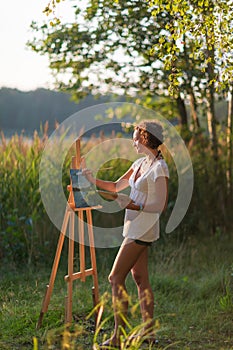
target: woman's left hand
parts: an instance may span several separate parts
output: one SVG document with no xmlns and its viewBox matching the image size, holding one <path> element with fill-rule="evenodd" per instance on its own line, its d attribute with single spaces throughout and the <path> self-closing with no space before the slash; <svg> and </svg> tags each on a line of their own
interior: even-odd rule
<svg viewBox="0 0 233 350">
<path fill-rule="evenodd" d="M 118 195 L 116 199 L 116 200 L 118 204 L 122 209 L 126 208 L 128 204 L 132 202 L 131 198 L 129 196 L 122 193 L 118 193 Z"/>
</svg>

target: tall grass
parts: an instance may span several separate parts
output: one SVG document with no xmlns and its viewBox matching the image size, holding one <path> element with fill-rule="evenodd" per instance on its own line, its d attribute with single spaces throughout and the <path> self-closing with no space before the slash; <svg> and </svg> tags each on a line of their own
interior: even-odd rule
<svg viewBox="0 0 233 350">
<path fill-rule="evenodd" d="M 30 142 L 21 135 L 15 134 L 10 140 L 6 140 L 1 132 L 0 155 L 0 257 L 2 262 L 35 264 L 42 261 L 51 264 L 51 256 L 50 251 L 55 251 L 56 241 L 53 236 L 58 234 L 57 230 L 50 221 L 42 205 L 39 190 L 39 166 L 42 153 L 48 137 L 47 133 L 48 128 L 46 124 L 40 136 L 35 132 Z M 225 146 L 223 140 L 220 149 L 220 159 L 216 172 L 216 164 L 210 150 L 208 143 L 203 137 L 200 139 L 193 137 L 188 145 L 194 168 L 194 190 L 192 200 L 187 214 L 180 226 L 173 234 L 182 242 L 192 236 L 198 237 L 229 234 L 232 228 L 232 221 L 231 217 L 232 203 L 227 196 L 226 178 L 225 171 L 227 167 Z M 95 153 L 90 160 L 92 166 L 96 157 L 102 157 L 103 168 L 110 167 L 109 172 L 99 169 L 97 175 L 102 178 L 109 179 L 116 179 L 127 169 L 130 163 L 126 159 L 122 159 L 122 151 L 118 145 L 112 147 L 112 153 L 113 159 L 105 163 L 104 152 Z M 163 234 L 164 228 L 175 202 L 177 193 L 177 176 L 175 167 L 170 155 L 164 149 L 164 154 L 170 170 L 168 211 L 162 216 L 161 224 L 162 240 L 167 240 Z M 113 224 L 119 226 L 123 218 L 123 212 L 112 214 L 95 213 L 94 218 L 96 225 L 109 227 Z M 69 172 L 71 157 L 76 150 L 72 147 L 64 162 L 63 177 L 64 193 L 68 196 L 66 186 L 69 181 Z M 105 136 L 102 133 L 100 137 L 93 137 L 87 142 L 82 141 L 82 149 L 85 154 L 93 147 L 105 140 Z M 105 144 L 108 149 L 110 144 Z M 126 155 L 129 150 L 125 150 Z"/>
<path fill-rule="evenodd" d="M 38 172 L 41 153 L 47 138 L 46 128 L 44 134 L 41 138 L 35 131 L 32 141 L 24 138 L 23 134 L 19 135 L 15 134 L 10 140 L 6 141 L 3 133 L 1 133 L 0 160 L 0 203 L 1 209 L 0 220 L 1 230 L 0 253 L 3 260 L 11 261 L 26 261 L 30 264 L 38 255 L 35 249 L 37 243 L 41 243 L 42 239 L 38 231 L 38 224 L 42 215 L 45 216 L 42 208 L 39 190 Z"/>
</svg>

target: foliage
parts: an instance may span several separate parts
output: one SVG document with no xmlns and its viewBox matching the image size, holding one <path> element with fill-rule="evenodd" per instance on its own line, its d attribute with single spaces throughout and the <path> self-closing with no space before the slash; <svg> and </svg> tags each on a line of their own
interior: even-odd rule
<svg viewBox="0 0 233 350">
<path fill-rule="evenodd" d="M 0 257 L 2 261 L 7 262 L 37 264 L 41 261 L 49 264 L 52 258 L 50 251 L 55 250 L 56 244 L 57 231 L 45 212 L 41 200 L 39 190 L 39 169 L 40 159 L 47 137 L 47 130 L 45 126 L 44 133 L 40 138 L 36 132 L 32 141 L 25 139 L 23 135 L 14 135 L 8 142 L 2 133 L 2 143 L 0 147 L 0 174 L 0 204 L 1 208 L 0 219 Z M 221 140 L 221 160 L 216 173 L 215 162 L 211 154 L 207 138 L 191 138 L 188 147 L 190 151 L 194 168 L 194 177 L 195 181 L 193 197 L 187 213 L 177 234 L 181 238 L 186 239 L 193 235 L 209 237 L 214 234 L 222 234 L 232 227 L 231 213 L 232 207 L 227 195 L 226 166 L 227 168 L 225 140 Z M 128 161 L 120 159 L 122 154 L 122 149 L 113 148 L 113 159 L 106 163 L 104 152 L 97 157 L 102 157 L 102 167 L 98 171 L 98 176 L 107 180 L 118 178 L 125 172 L 129 165 Z M 176 169 L 170 155 L 164 150 L 164 156 L 168 163 L 170 173 L 169 188 L 169 198 L 168 209 L 161 219 L 161 231 L 163 236 L 164 229 L 170 215 L 176 199 L 177 189 L 177 178 Z M 106 213 L 95 211 L 93 215 L 94 224 L 99 227 L 109 227 L 121 225 L 124 213 L 120 211 L 116 213 Z M 69 182 L 69 171 L 71 158 L 75 151 L 72 147 L 64 163 L 63 176 L 64 193 L 68 196 L 66 187 Z M 83 141 L 82 149 L 85 155 L 97 143 L 102 141 L 107 137 L 103 135 L 99 138 L 95 137 L 90 138 L 88 142 Z M 107 167 L 108 171 L 103 170 Z"/>
<path fill-rule="evenodd" d="M 207 76 L 203 75 L 201 80 L 197 83 L 207 85 L 216 85 L 217 90 L 229 87 L 232 81 L 233 66 L 232 55 L 233 44 L 232 25 L 232 19 L 233 11 L 232 2 L 223 0 L 219 1 L 212 0 L 184 1 L 174 0 L 176 1 L 169 1 L 151 0 L 150 5 L 153 10 L 153 14 L 157 20 L 161 16 L 171 18 L 171 21 L 165 26 L 163 35 L 159 41 L 154 47 L 154 50 L 158 51 L 161 56 L 165 56 L 165 65 L 169 70 L 173 70 L 169 78 L 173 83 L 173 87 L 180 85 L 178 80 L 185 80 L 183 69 L 179 62 L 181 57 L 187 55 L 187 61 L 190 65 L 189 70 L 189 75 L 193 70 L 194 64 L 198 63 L 200 67 L 200 72 L 207 72 Z M 214 72 L 213 79 L 209 81 L 208 74 L 212 65 Z"/>
<path fill-rule="evenodd" d="M 194 130 L 200 128 L 200 122 L 196 110 L 204 108 L 209 112 L 208 123 L 208 130 L 216 152 L 217 145 L 216 124 L 214 105 L 214 89 L 218 87 L 218 96 L 222 97 L 220 90 L 228 88 L 231 83 L 232 69 L 231 51 L 233 43 L 232 34 L 232 7 L 229 8 L 227 1 L 168 1 L 152 0 L 147 3 L 141 0 L 133 1 L 107 1 L 99 0 L 75 5 L 76 17 L 74 23 L 62 23 L 58 21 L 53 27 L 45 23 L 41 26 L 32 22 L 32 28 L 35 34 L 29 45 L 35 51 L 49 56 L 51 70 L 58 72 L 57 86 L 62 89 L 70 90 L 77 99 L 90 92 L 103 94 L 110 91 L 114 93 L 135 96 L 137 102 L 156 109 L 161 108 L 161 100 L 157 101 L 156 95 L 161 95 L 166 98 L 163 108 L 169 105 L 168 112 L 174 109 L 172 117 L 179 115 L 181 125 L 187 125 L 188 119 L 185 101 L 190 104 L 191 117 Z M 49 2 L 46 13 L 55 12 L 56 2 Z M 168 94 L 173 95 L 172 99 L 168 98 Z"/>
<path fill-rule="evenodd" d="M 201 126 L 197 114 L 197 107 L 204 103 L 207 116 L 207 122 L 209 135 L 214 155 L 217 162 L 218 152 L 218 137 L 216 127 L 217 122 L 215 112 L 215 96 L 217 91 L 221 99 L 221 91 L 229 91 L 232 84 L 233 62 L 232 57 L 233 41 L 232 28 L 233 20 L 232 22 L 233 7 L 229 6 L 229 2 L 224 0 L 220 1 L 211 0 L 183 1 L 178 0 L 172 1 L 149 0 L 155 18 L 158 22 L 161 17 L 170 18 L 170 22 L 166 24 L 160 39 L 153 47 L 154 53 L 162 57 L 164 61 L 164 68 L 170 71 L 169 78 L 171 83 L 169 89 L 172 94 L 179 95 L 182 91 L 189 99 L 194 128 L 196 130 Z"/>
<path fill-rule="evenodd" d="M 19 136 L 15 134 L 8 143 L 2 132 L 1 158 L 0 179 L 0 192 L 1 214 L 0 218 L 1 226 L 1 241 L 0 254 L 4 259 L 11 258 L 14 260 L 22 260 L 27 259 L 30 265 L 32 257 L 38 254 L 35 250 L 35 246 L 39 239 L 37 229 L 37 224 L 40 216 L 43 212 L 39 191 L 38 170 L 40 158 L 40 154 L 43 148 L 44 139 L 39 137 L 36 132 L 31 145 L 23 139 L 23 135 Z"/>
<path fill-rule="evenodd" d="M 200 59 L 202 71 L 205 72 L 208 68 L 210 63 L 214 65 L 217 61 L 217 67 L 221 68 L 221 73 L 216 75 L 216 80 L 223 89 L 231 84 L 232 71 L 233 67 L 231 57 L 231 52 L 233 43 L 232 32 L 232 8 L 230 3 L 224 0 L 220 1 L 207 0 L 193 1 L 171 1 L 149 0 L 148 4 L 152 9 L 152 14 L 159 23 L 161 17 L 170 19 L 165 26 L 158 41 L 152 49 L 159 52 L 159 58 L 164 61 L 164 68 L 172 71 L 168 78 L 173 82 L 173 88 L 177 85 L 179 85 L 178 80 L 180 70 L 176 66 L 177 56 L 183 51 L 187 52 L 190 45 L 191 49 L 189 54 L 190 62 Z M 55 17 L 58 25 L 60 21 L 56 16 L 56 6 L 60 1 L 51 0 L 45 8 L 44 12 L 48 17 L 52 12 Z M 96 13 L 98 9 L 104 7 L 100 1 L 95 3 L 90 3 L 87 14 Z M 115 5 L 121 5 L 119 1 L 115 1 Z M 209 55 L 214 48 L 214 56 Z M 110 6 L 105 1 L 104 5 Z M 132 11 L 126 14 L 132 15 Z"/>
<path fill-rule="evenodd" d="M 159 32 L 166 23 L 166 18 L 156 25 L 146 2 L 137 0 L 136 4 L 129 1 L 125 2 L 100 1 L 94 2 L 89 1 L 86 7 L 77 3 L 76 8 L 76 18 L 74 23 L 60 23 L 52 27 L 46 23 L 41 26 L 32 22 L 32 29 L 36 36 L 28 44 L 32 49 L 45 55 L 49 55 L 51 69 L 57 73 L 57 87 L 66 91 L 71 91 L 75 98 L 79 99 L 90 92 L 102 95 L 108 93 L 131 95 L 135 96 L 137 101 L 149 106 L 157 105 L 155 95 L 166 95 L 165 91 L 169 86 L 167 73 L 162 70 L 160 65 L 150 53 L 151 48 L 159 39 Z M 179 113 L 175 103 L 165 96 L 163 108 L 167 107 L 171 102 L 175 114 Z"/>
</svg>

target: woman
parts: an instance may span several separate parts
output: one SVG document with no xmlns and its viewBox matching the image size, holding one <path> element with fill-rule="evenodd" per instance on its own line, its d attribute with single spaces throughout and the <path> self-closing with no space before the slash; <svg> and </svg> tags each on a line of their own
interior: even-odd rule
<svg viewBox="0 0 233 350">
<path fill-rule="evenodd" d="M 83 172 L 89 181 L 98 187 L 107 191 L 118 192 L 130 186 L 131 190 L 130 197 L 119 193 L 117 200 L 120 207 L 126 209 L 124 223 L 123 235 L 124 239 L 114 262 L 109 278 L 112 288 L 112 296 L 114 313 L 115 327 L 112 337 L 102 344 L 102 348 L 109 346 L 114 346 L 118 347 L 120 343 L 121 327 L 119 326 L 124 326 L 124 318 L 126 317 L 128 302 L 125 280 L 130 271 L 137 286 L 144 329 L 143 336 L 152 340 L 154 336 L 153 331 L 153 317 L 154 301 L 152 289 L 149 282 L 148 265 L 148 248 L 153 242 L 159 238 L 159 216 L 165 208 L 167 203 L 168 187 L 168 180 L 169 174 L 167 165 L 158 149 L 163 140 L 162 128 L 157 122 L 151 121 L 144 121 L 135 127 L 133 135 L 133 144 L 138 154 L 145 154 L 145 156 L 136 160 L 124 175 L 114 182 L 94 178 L 90 170 L 83 168 Z"/>
</svg>

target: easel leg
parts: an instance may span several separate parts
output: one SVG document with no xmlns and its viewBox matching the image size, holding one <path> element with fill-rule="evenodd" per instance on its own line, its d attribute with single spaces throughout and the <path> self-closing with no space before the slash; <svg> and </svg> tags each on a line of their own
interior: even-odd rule
<svg viewBox="0 0 233 350">
<path fill-rule="evenodd" d="M 68 277 L 67 281 L 68 285 L 68 295 L 66 299 L 66 305 L 65 322 L 67 323 L 71 323 L 72 321 L 72 302 L 73 282 L 73 278 L 74 266 L 73 268 L 74 260 L 74 233 L 75 213 L 73 212 L 69 215 L 71 215 L 69 226 L 69 239 L 68 266 Z"/>
<path fill-rule="evenodd" d="M 70 213 L 67 208 L 66 210 L 59 239 L 56 252 L 50 277 L 49 284 L 47 285 L 45 294 L 40 314 L 37 325 L 38 330 L 41 326 L 44 314 L 45 313 L 47 312 L 54 284 L 57 272 L 59 262 L 64 241 L 66 231 L 69 219 Z"/>
<path fill-rule="evenodd" d="M 84 282 L 85 282 L 86 277 L 85 272 L 85 254 L 84 235 L 84 216 L 83 211 L 79 211 L 78 213 L 79 237 L 79 253 L 80 263 L 81 281 Z"/>
<path fill-rule="evenodd" d="M 96 258 L 94 242 L 93 226 L 92 219 L 92 214 L 90 210 L 87 210 L 86 215 L 87 213 L 87 217 L 88 231 L 90 248 L 91 262 L 92 267 L 93 271 L 93 281 L 94 285 L 92 288 L 92 294 L 94 307 L 98 305 L 99 301 L 99 295 L 98 278 L 97 269 Z M 102 316 L 103 311 L 103 307 L 100 306 L 96 311 L 96 315 L 95 319 L 96 327 L 99 324 Z"/>
<path fill-rule="evenodd" d="M 97 274 L 97 270 L 96 259 L 94 243 L 93 226 L 92 219 L 92 215 L 90 210 L 88 210 L 86 211 L 87 217 L 88 230 L 90 249 L 91 263 L 93 271 L 93 279 L 94 287 L 95 301 L 95 305 L 97 305 L 99 301 L 98 279 Z"/>
</svg>

